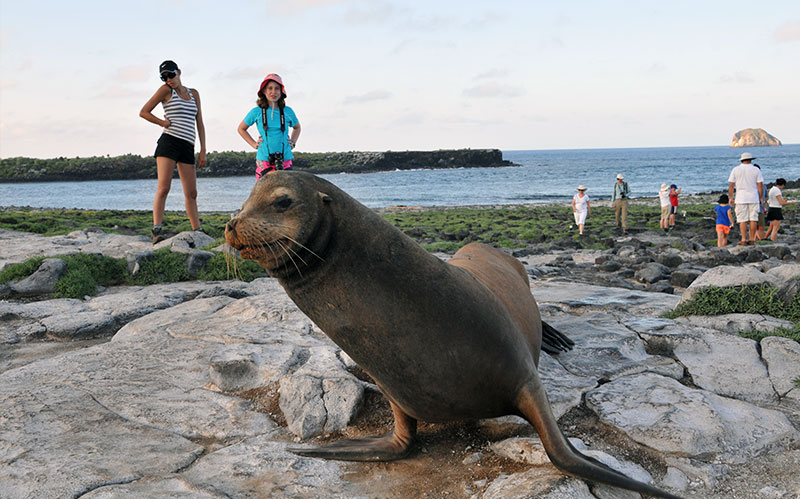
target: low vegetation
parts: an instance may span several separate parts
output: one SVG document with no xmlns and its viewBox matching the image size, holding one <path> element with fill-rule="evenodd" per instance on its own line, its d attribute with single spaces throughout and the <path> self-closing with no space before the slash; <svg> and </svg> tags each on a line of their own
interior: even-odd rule
<svg viewBox="0 0 800 499">
<path fill-rule="evenodd" d="M 605 249 L 612 245 L 615 226 L 613 210 L 606 205 L 593 207 L 584 236 L 580 238 L 572 223 L 571 207 L 564 205 L 549 205 L 531 206 L 522 205 L 490 208 L 484 207 L 469 207 L 426 209 L 378 210 L 384 218 L 431 251 L 453 252 L 465 244 L 475 241 L 513 249 L 537 243 L 579 243 L 582 248 Z M 111 233 L 148 235 L 152 225 L 150 212 L 127 210 L 56 210 L 14 209 L 0 212 L 0 228 L 37 233 L 48 236 L 64 234 L 89 227 L 96 227 Z M 651 206 L 631 205 L 629 209 L 629 226 L 632 231 L 659 230 L 659 211 Z M 708 218 L 712 212 L 712 204 L 686 205 L 686 216 L 683 220 L 691 230 L 713 233 L 713 222 Z M 226 213 L 203 213 L 201 217 L 203 228 L 212 237 L 221 238 L 230 215 Z M 189 223 L 182 212 L 166 212 L 164 226 L 168 235 L 191 229 Z"/>
<path fill-rule="evenodd" d="M 454 252 L 465 244 L 475 241 L 513 249 L 537 243 L 574 244 L 584 248 L 604 249 L 612 245 L 615 226 L 613 209 L 599 204 L 593 208 L 584 236 L 580 238 L 572 226 L 571 208 L 564 205 L 441 208 L 437 209 L 386 209 L 378 211 L 384 218 L 431 251 Z M 93 294 L 96 287 L 117 284 L 142 285 L 190 280 L 184 256 L 163 248 L 142 265 L 141 271 L 134 275 L 130 274 L 124 261 L 90 255 L 62 256 L 67 263 L 67 270 L 58 285 L 58 296 L 79 297 Z M 152 214 L 147 211 L 115 210 L 61 210 L 7 209 L 0 212 L 0 228 L 37 233 L 48 236 L 66 234 L 75 230 L 95 227 L 111 233 L 149 235 Z M 705 288 L 698 291 L 692 301 L 682 305 L 666 315 L 672 318 L 684 315 L 715 315 L 731 313 L 756 313 L 769 315 L 795 322 L 795 327 L 770 333 L 791 338 L 800 342 L 800 295 L 788 306 L 781 301 L 773 286 L 732 288 Z M 686 230 L 713 233 L 712 203 L 682 205 L 686 215 L 679 220 Z M 634 230 L 659 230 L 659 213 L 655 207 L 632 204 L 629 208 L 629 226 Z M 234 272 L 223 254 L 217 254 L 203 269 L 197 279 L 222 280 L 232 278 Z M 229 213 L 201 214 L 203 228 L 217 241 L 209 247 L 221 244 Z M 43 258 L 37 257 L 0 271 L 0 284 L 26 277 L 38 268 Z M 165 229 L 168 236 L 191 228 L 183 213 L 169 211 L 165 216 Z M 248 281 L 266 274 L 254 261 L 238 261 L 236 277 Z M 742 335 L 759 341 L 764 334 L 754 331 Z"/>
<path fill-rule="evenodd" d="M 691 300 L 681 304 L 673 310 L 663 315 L 668 318 L 690 315 L 718 315 L 736 313 L 762 314 L 794 322 L 794 328 L 783 328 L 767 333 L 755 330 L 740 332 L 741 336 L 758 341 L 767 336 L 782 336 L 800 342 L 800 292 L 795 296 L 791 303 L 787 305 L 778 294 L 778 290 L 773 286 L 766 284 L 758 286 L 742 286 L 721 288 L 712 286 L 702 288 L 696 291 Z"/>
<path fill-rule="evenodd" d="M 192 280 L 186 264 L 187 255 L 181 253 L 171 252 L 169 248 L 163 248 L 154 252 L 153 257 L 142 262 L 140 271 L 135 274 L 129 273 L 126 260 L 107 257 L 97 254 L 85 254 L 61 255 L 53 257 L 65 260 L 66 270 L 56 285 L 55 296 L 63 298 L 80 298 L 95 295 L 99 286 L 122 285 L 149 285 L 167 282 L 176 282 Z M 235 277 L 246 282 L 267 275 L 254 261 L 239 261 L 235 270 L 230 268 L 224 254 L 215 255 L 200 272 L 197 278 L 203 280 L 226 280 Z M 38 269 L 45 257 L 35 257 L 16 265 L 12 265 L 0 272 L 0 285 L 26 278 Z"/>
</svg>

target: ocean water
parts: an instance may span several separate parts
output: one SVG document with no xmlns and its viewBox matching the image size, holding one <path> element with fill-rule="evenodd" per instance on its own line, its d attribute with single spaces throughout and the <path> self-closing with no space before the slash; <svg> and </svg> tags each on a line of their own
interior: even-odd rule
<svg viewBox="0 0 800 499">
<path fill-rule="evenodd" d="M 739 155 L 746 150 L 755 155 L 767 182 L 783 177 L 790 181 L 800 179 L 800 144 L 777 147 L 734 149 L 725 146 L 705 147 L 639 148 L 503 151 L 504 158 L 520 165 L 511 167 L 397 171 L 362 174 L 321 175 L 369 207 L 406 206 L 447 206 L 529 204 L 570 201 L 579 183 L 587 186 L 590 199 L 599 200 L 610 198 L 616 173 L 622 173 L 629 185 L 632 197 L 656 196 L 662 182 L 683 187 L 682 194 L 727 191 L 729 171 L 738 163 Z M 157 181 L 147 180 L 56 182 L 0 184 L 0 206 L 26 206 L 47 208 L 122 209 L 150 210 Z M 198 179 L 198 205 L 201 212 L 236 211 L 248 196 L 255 182 L 254 176 Z M 167 210 L 183 211 L 184 207 L 180 180 L 174 179 L 167 203 Z"/>
</svg>

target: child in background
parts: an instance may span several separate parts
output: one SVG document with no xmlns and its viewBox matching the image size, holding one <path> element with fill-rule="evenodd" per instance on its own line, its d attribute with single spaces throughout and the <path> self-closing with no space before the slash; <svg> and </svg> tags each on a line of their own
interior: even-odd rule
<svg viewBox="0 0 800 499">
<path fill-rule="evenodd" d="M 769 226 L 765 235 L 765 239 L 769 237 L 772 241 L 776 241 L 781 222 L 784 218 L 782 212 L 783 205 L 793 205 L 797 203 L 785 200 L 782 195 L 782 189 L 786 184 L 786 180 L 782 178 L 778 178 L 774 186 L 769 190 L 768 197 L 768 204 L 769 208 L 766 216 L 766 220 Z"/>
<path fill-rule="evenodd" d="M 682 188 L 677 188 L 676 184 L 672 184 L 669 191 L 670 209 L 670 216 L 669 220 L 670 230 L 674 228 L 675 222 L 675 217 L 678 211 L 678 196 L 680 193 Z"/>
<path fill-rule="evenodd" d="M 669 219 L 671 208 L 669 194 L 669 187 L 665 184 L 661 184 L 659 195 L 661 210 L 660 224 L 660 228 L 664 230 L 665 233 L 667 233 L 669 228 Z"/>
<path fill-rule="evenodd" d="M 723 247 L 727 245 L 727 236 L 734 222 L 731 206 L 729 204 L 729 198 L 727 194 L 722 194 L 718 201 L 719 204 L 714 208 L 716 213 L 716 230 L 718 239 L 717 243 L 718 247 Z"/>
<path fill-rule="evenodd" d="M 285 100 L 287 96 L 285 87 L 279 74 L 270 73 L 262 82 L 257 93 L 257 106 L 250 110 L 239 125 L 237 130 L 241 137 L 252 147 L 257 150 L 256 161 L 256 180 L 260 179 L 262 175 L 275 170 L 287 170 L 291 168 L 293 156 L 292 151 L 295 146 L 301 130 L 299 122 L 293 109 L 285 105 Z M 258 143 L 251 137 L 247 129 L 256 122 L 260 137 Z M 293 128 L 289 139 L 288 128 Z"/>
</svg>

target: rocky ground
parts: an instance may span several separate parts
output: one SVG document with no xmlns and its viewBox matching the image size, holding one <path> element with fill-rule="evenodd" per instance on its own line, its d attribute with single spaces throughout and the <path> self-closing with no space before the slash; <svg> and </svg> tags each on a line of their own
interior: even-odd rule
<svg viewBox="0 0 800 499">
<path fill-rule="evenodd" d="M 22 297 L 9 288 L 0 304 L 0 497 L 221 497 L 498 497 L 603 498 L 638 496 L 565 476 L 549 463 L 531 426 L 515 417 L 420 426 L 420 442 L 409 459 L 392 463 L 345 463 L 305 458 L 286 452 L 287 444 L 314 445 L 339 438 L 379 434 L 391 429 L 391 413 L 371 380 L 294 306 L 273 278 L 253 281 L 193 282 L 107 289 L 83 300 Z M 800 498 L 800 390 L 792 382 L 800 376 L 800 346 L 790 339 L 770 337 L 758 342 L 737 336 L 739 329 L 772 329 L 787 323 L 764 316 L 742 315 L 664 319 L 661 314 L 675 307 L 688 287 L 740 276 L 782 286 L 800 274 L 800 242 L 789 228 L 780 242 L 720 250 L 703 245 L 693 227 L 679 228 L 669 234 L 635 231 L 615 239 L 605 251 L 549 243 L 516 251 L 528 270 L 544 319 L 576 341 L 573 351 L 551 356 L 543 353 L 540 370 L 561 428 L 580 450 L 632 476 L 683 496 L 707 498 Z M 1 266 L 35 256 L 95 250 L 136 263 L 136 254 L 150 249 L 146 238 L 85 231 L 50 238 L 0 230 Z M 189 253 L 185 237 L 165 243 Z"/>
</svg>

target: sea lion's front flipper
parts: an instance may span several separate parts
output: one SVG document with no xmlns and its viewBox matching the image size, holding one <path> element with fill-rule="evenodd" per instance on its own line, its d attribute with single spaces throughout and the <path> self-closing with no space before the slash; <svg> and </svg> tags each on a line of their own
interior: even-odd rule
<svg viewBox="0 0 800 499">
<path fill-rule="evenodd" d="M 416 433 L 417 421 L 398 408 L 395 404 L 390 402 L 395 421 L 395 427 L 393 431 L 381 436 L 363 438 L 359 439 L 347 439 L 338 441 L 326 446 L 311 448 L 287 448 L 290 452 L 307 457 L 353 461 L 388 461 L 401 459 L 407 456 L 409 452 Z"/>
<path fill-rule="evenodd" d="M 572 446 L 561 431 L 551 410 L 544 387 L 536 372 L 534 376 L 522 389 L 517 400 L 517 406 L 522 415 L 534 426 L 552 463 L 561 470 L 578 477 L 595 482 L 602 483 L 658 497 L 673 499 L 681 499 L 680 497 L 666 492 L 647 484 L 630 478 L 589 457 L 583 455 Z"/>
</svg>

